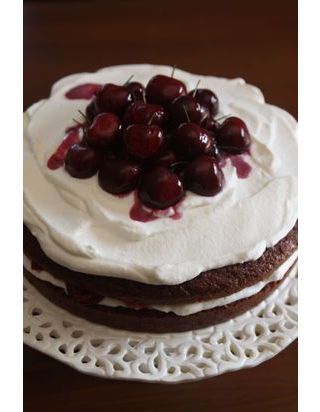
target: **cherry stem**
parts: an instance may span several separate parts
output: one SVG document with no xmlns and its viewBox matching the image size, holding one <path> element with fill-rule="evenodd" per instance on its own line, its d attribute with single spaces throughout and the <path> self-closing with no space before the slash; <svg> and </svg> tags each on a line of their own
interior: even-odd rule
<svg viewBox="0 0 320 412">
<path fill-rule="evenodd" d="M 216 119 L 214 119 L 216 123 L 217 122 L 218 122 L 223 119 L 227 118 L 231 116 L 231 114 L 227 114 L 229 115 L 225 115 L 220 117 Z"/>
<path fill-rule="evenodd" d="M 183 108 L 188 122 L 190 123 L 190 121 L 191 123 L 190 118 L 186 109 L 185 105 L 183 105 Z"/>
<path fill-rule="evenodd" d="M 148 126 L 150 126 L 154 118 L 157 114 L 157 112 L 154 112 L 150 118 L 148 122 Z"/>
<path fill-rule="evenodd" d="M 80 110 L 78 110 L 78 111 L 83 118 L 88 122 L 89 122 L 89 120 L 87 116 Z"/>
<path fill-rule="evenodd" d="M 74 118 L 72 119 L 77 125 L 82 126 L 84 125 L 78 120 Z"/>
<path fill-rule="evenodd" d="M 134 75 L 131 75 L 123 85 L 123 86 L 127 86 L 129 82 L 133 79 Z"/>
<path fill-rule="evenodd" d="M 200 83 L 201 79 L 199 79 L 194 90 L 192 97 L 195 98 L 196 93 L 198 89 L 198 87 Z"/>
<path fill-rule="evenodd" d="M 146 94 L 144 89 L 142 93 L 142 97 L 144 104 L 148 103 L 146 101 Z"/>
<path fill-rule="evenodd" d="M 173 78 L 174 73 L 177 67 L 176 63 L 175 65 L 172 66 L 171 78 Z"/>
</svg>

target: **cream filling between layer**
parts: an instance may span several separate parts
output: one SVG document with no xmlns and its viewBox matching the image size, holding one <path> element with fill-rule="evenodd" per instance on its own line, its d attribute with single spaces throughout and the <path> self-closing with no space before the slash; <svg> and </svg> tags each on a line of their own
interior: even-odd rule
<svg viewBox="0 0 320 412">
<path fill-rule="evenodd" d="M 220 307 L 254 295 L 258 293 L 268 284 L 272 282 L 281 280 L 291 267 L 290 274 L 295 271 L 296 266 L 295 261 L 296 261 L 298 252 L 296 251 L 280 266 L 275 271 L 270 277 L 253 285 L 233 294 L 227 296 L 206 301 L 186 304 L 168 305 L 149 305 L 147 309 L 153 309 L 167 313 L 172 312 L 179 316 L 186 316 L 206 310 L 212 309 L 216 307 Z M 64 290 L 67 295 L 67 291 L 65 282 L 56 278 L 45 270 L 37 271 L 32 269 L 30 260 L 24 255 L 24 265 L 27 270 L 38 279 L 45 281 L 53 285 L 64 289 Z M 100 305 L 114 307 L 125 307 L 131 309 L 140 310 L 129 307 L 122 301 L 106 297 L 97 304 Z"/>
</svg>

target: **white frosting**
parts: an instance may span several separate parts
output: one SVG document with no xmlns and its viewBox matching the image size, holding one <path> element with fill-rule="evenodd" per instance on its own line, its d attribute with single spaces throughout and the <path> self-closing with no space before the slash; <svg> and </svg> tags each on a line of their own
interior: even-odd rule
<svg viewBox="0 0 320 412">
<path fill-rule="evenodd" d="M 169 74 L 171 69 L 166 66 L 136 65 L 108 67 L 97 72 L 73 75 L 59 81 L 53 87 L 50 97 L 29 108 L 26 114 L 24 176 L 24 218 L 27 225 L 39 241 L 44 252 L 55 261 L 71 269 L 91 274 L 124 278 L 150 284 L 178 284 L 193 278 L 205 270 L 259 258 L 267 247 L 273 246 L 291 230 L 297 218 L 296 194 L 297 155 L 296 122 L 286 111 L 264 103 L 262 92 L 240 79 L 227 79 L 195 75 L 178 70 L 174 76 L 184 81 L 190 90 L 200 78 L 202 87 L 213 89 L 219 97 L 221 115 L 231 114 L 243 118 L 247 124 L 253 138 L 252 157 L 246 156 L 246 161 L 253 167 L 248 179 L 238 179 L 234 168 L 229 161 L 224 169 L 226 184 L 222 192 L 214 197 L 203 197 L 188 192 L 181 206 L 182 218 L 177 221 L 164 216 L 152 222 L 144 223 L 130 219 L 129 211 L 133 203 L 133 194 L 121 199 L 102 191 L 98 185 L 96 176 L 84 180 L 72 178 L 64 169 L 50 170 L 46 165 L 48 159 L 61 142 L 66 127 L 71 125 L 79 110 L 84 110 L 89 101 L 65 99 L 65 92 L 76 85 L 88 82 L 104 83 L 108 82 L 123 83 L 133 73 L 135 80 L 145 84 L 156 73 Z"/>
<path fill-rule="evenodd" d="M 283 279 L 283 278 L 290 268 L 294 268 L 297 257 L 297 251 L 291 255 L 289 259 L 276 269 L 274 273 L 268 278 L 242 290 L 233 294 L 227 296 L 206 301 L 186 304 L 156 305 L 149 305 L 147 309 L 153 309 L 167 313 L 172 312 L 179 316 L 187 316 L 201 311 L 223 306 L 254 295 L 258 293 L 269 283 Z M 59 280 L 49 273 L 45 271 L 37 271 L 32 269 L 30 260 L 24 255 L 24 265 L 27 270 L 39 279 L 64 289 L 67 294 L 66 286 L 64 281 Z M 105 297 L 97 304 L 112 307 L 128 307 L 125 303 L 119 300 Z M 130 308 L 133 309 L 140 310 L 135 308 Z"/>
</svg>

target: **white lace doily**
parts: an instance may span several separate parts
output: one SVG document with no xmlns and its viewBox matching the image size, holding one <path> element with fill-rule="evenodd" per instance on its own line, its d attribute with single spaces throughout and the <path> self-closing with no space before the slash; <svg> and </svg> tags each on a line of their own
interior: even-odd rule
<svg viewBox="0 0 320 412">
<path fill-rule="evenodd" d="M 69 365 L 84 373 L 109 378 L 151 381 L 178 382 L 213 376 L 229 371 L 255 366 L 277 354 L 292 342 L 297 336 L 297 266 L 274 293 L 255 308 L 236 318 L 219 325 L 184 333 L 160 334 L 151 334 L 120 331 L 83 320 L 54 305 L 36 291 L 25 278 L 24 282 L 24 343 Z"/>
</svg>

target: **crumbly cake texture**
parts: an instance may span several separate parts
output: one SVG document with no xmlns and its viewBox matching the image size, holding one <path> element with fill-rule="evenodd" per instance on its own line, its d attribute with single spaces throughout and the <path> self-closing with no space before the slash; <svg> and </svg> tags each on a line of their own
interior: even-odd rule
<svg viewBox="0 0 320 412">
<path fill-rule="evenodd" d="M 267 278 L 283 263 L 292 255 L 297 248 L 298 240 L 298 228 L 297 223 L 292 230 L 280 241 L 274 246 L 267 249 L 259 259 L 203 272 L 192 280 L 176 285 L 150 285 L 129 280 L 104 276 L 91 275 L 73 271 L 54 262 L 41 250 L 39 243 L 27 227 L 24 227 L 24 252 L 29 259 L 54 276 L 78 287 L 87 292 L 142 305 L 159 304 L 178 304 L 198 302 L 228 296 Z"/>
</svg>

